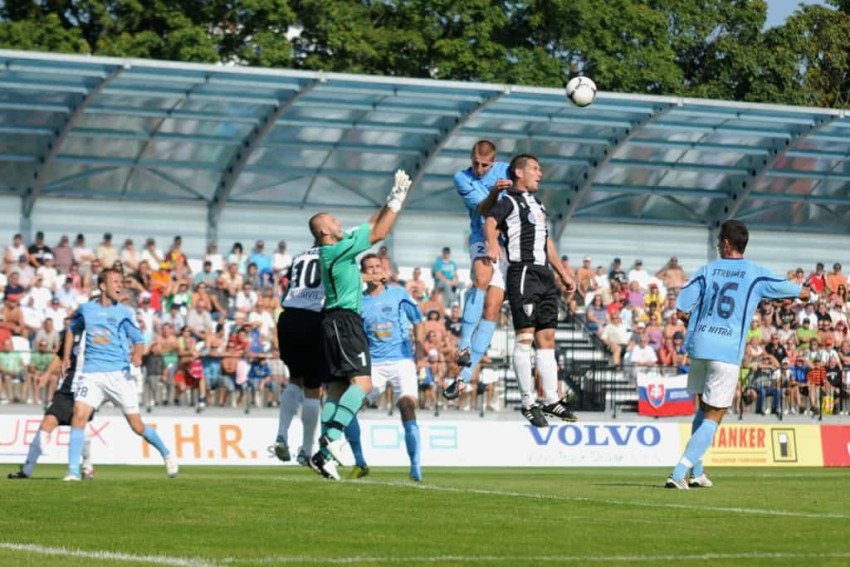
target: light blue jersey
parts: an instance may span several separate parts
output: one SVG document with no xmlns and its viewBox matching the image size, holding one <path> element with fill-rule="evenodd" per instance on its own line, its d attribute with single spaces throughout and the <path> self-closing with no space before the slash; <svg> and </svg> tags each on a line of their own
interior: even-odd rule
<svg viewBox="0 0 850 567">
<path fill-rule="evenodd" d="M 690 314 L 687 335 L 687 352 L 693 358 L 724 362 L 737 365 L 741 362 L 745 346 L 747 333 L 755 311 L 762 298 L 779 298 L 798 297 L 802 286 L 793 283 L 748 260 L 740 259 L 722 259 L 710 263 L 699 269 L 682 289 L 676 301 L 677 309 Z"/>
<path fill-rule="evenodd" d="M 138 344 L 143 343 L 143 337 L 136 323 L 134 312 L 120 303 L 103 308 L 99 301 L 91 301 L 81 305 L 73 315 L 71 323 L 71 331 L 76 334 L 85 331 L 85 354 L 83 368 L 83 373 L 96 372 L 110 372 L 126 370 L 130 367 L 129 343 Z"/>
<path fill-rule="evenodd" d="M 456 191 L 462 198 L 470 216 L 470 232 L 469 243 L 473 244 L 486 241 L 483 233 L 484 217 L 478 213 L 477 207 L 488 195 L 491 189 L 499 179 L 507 179 L 509 164 L 504 162 L 496 162 L 480 180 L 473 175 L 472 168 L 468 168 L 455 174 L 454 179 Z"/>
<path fill-rule="evenodd" d="M 370 355 L 373 363 L 389 362 L 414 358 L 414 353 L 409 334 L 409 325 L 422 322 L 422 316 L 417 305 L 403 287 L 390 285 L 378 296 L 363 294 L 362 316 L 369 345 Z"/>
</svg>

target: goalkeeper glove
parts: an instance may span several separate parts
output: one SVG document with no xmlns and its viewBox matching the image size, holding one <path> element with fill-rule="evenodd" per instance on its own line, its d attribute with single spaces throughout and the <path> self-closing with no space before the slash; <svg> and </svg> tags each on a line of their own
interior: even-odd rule
<svg viewBox="0 0 850 567">
<path fill-rule="evenodd" d="M 394 184 L 392 189 L 387 198 L 386 205 L 389 209 L 395 213 L 399 212 L 407 195 L 409 189 L 411 185 L 411 181 L 407 173 L 403 170 L 397 170 L 394 177 Z"/>
</svg>

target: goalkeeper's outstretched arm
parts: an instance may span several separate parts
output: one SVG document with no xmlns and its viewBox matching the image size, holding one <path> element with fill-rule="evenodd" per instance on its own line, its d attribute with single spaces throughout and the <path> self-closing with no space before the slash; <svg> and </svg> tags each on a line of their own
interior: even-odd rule
<svg viewBox="0 0 850 567">
<path fill-rule="evenodd" d="M 371 243 L 374 244 L 386 238 L 393 226 L 400 211 L 411 185 L 411 181 L 406 172 L 402 170 L 398 170 L 395 174 L 393 187 L 387 198 L 386 205 L 379 210 L 372 224 L 369 237 Z"/>
</svg>

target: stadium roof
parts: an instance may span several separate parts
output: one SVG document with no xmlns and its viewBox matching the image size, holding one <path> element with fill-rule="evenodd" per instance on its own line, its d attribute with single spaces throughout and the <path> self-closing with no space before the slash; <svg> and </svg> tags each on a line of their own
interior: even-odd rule
<svg viewBox="0 0 850 567">
<path fill-rule="evenodd" d="M 408 208 L 430 212 L 458 211 L 460 203 L 453 190 L 452 173 L 469 165 L 469 147 L 480 138 L 492 139 L 503 157 L 525 151 L 539 155 L 546 175 L 541 195 L 562 228 L 570 220 L 715 226 L 718 221 L 734 216 L 763 229 L 850 232 L 850 122 L 844 111 L 601 92 L 593 106 L 581 109 L 566 102 L 562 90 L 499 85 L 49 54 L 0 50 L 0 193 L 21 195 L 24 219 L 41 196 L 159 201 L 188 200 L 206 203 L 213 235 L 223 208 L 231 203 L 309 207 L 370 207 L 382 202 L 395 168 L 406 168 L 416 180 Z"/>
</svg>

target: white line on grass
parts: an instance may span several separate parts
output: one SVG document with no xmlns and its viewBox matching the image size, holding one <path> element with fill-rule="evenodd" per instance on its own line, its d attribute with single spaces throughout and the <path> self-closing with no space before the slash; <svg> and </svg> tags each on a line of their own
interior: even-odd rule
<svg viewBox="0 0 850 567">
<path fill-rule="evenodd" d="M 215 564 L 205 560 L 190 558 L 173 557 L 161 555 L 142 555 L 100 550 L 92 551 L 62 547 L 51 547 L 34 544 L 25 544 L 5 542 L 0 542 L 0 549 L 39 555 L 70 557 L 77 557 L 89 559 L 116 562 L 146 563 L 179 567 L 214 567 Z"/>
<path fill-rule="evenodd" d="M 320 557 L 310 556 L 225 557 L 214 560 L 206 560 L 153 555 L 140 555 L 109 551 L 86 551 L 61 547 L 49 547 L 32 544 L 20 544 L 0 542 L 0 549 L 40 555 L 71 557 L 78 557 L 97 560 L 156 564 L 183 567 L 214 567 L 218 565 L 239 564 L 289 564 L 296 563 L 319 564 L 343 564 L 376 563 L 392 564 L 453 562 L 458 563 L 494 563 L 498 562 L 519 563 L 575 563 L 658 562 L 751 559 L 825 559 L 850 558 L 850 552 L 804 553 L 764 552 L 647 555 L 574 556 L 564 555 L 534 556 L 472 556 L 454 555 L 395 557 L 377 556 Z"/>
<path fill-rule="evenodd" d="M 744 552 L 742 553 L 714 553 L 671 555 L 644 555 L 582 556 L 472 556 L 450 555 L 410 557 L 351 556 L 347 557 L 280 556 L 237 558 L 224 558 L 222 563 L 269 564 L 287 564 L 296 563 L 319 564 L 350 564 L 369 563 L 400 564 L 417 563 L 485 563 L 489 564 L 498 562 L 527 564 L 542 563 L 646 563 L 692 561 L 754 559 L 817 559 L 850 558 L 850 552 L 802 553 L 762 552 Z"/>
<path fill-rule="evenodd" d="M 552 494 L 528 493 L 482 489 L 453 487 L 394 481 L 382 481 L 359 479 L 350 483 L 354 485 L 365 485 L 386 486 L 404 489 L 508 497 L 542 500 L 592 503 L 651 508 L 695 510 L 732 513 L 750 515 L 758 515 L 816 519 L 850 519 L 850 514 L 820 512 L 814 513 L 766 509 L 716 506 L 704 506 L 692 503 L 656 503 L 640 501 L 631 501 Z M 279 480 L 290 482 L 314 482 L 318 479 L 279 477 Z"/>
</svg>

